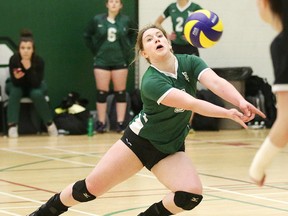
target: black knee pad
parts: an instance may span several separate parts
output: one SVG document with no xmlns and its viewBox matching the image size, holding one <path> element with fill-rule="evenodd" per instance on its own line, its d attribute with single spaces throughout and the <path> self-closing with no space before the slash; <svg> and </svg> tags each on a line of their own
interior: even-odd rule
<svg viewBox="0 0 288 216">
<path fill-rule="evenodd" d="M 177 191 L 175 192 L 174 201 L 176 205 L 177 206 L 185 210 L 192 210 L 194 208 L 202 201 L 203 197 L 202 195 L 196 194 L 191 193 L 183 191 Z"/>
<path fill-rule="evenodd" d="M 108 96 L 108 92 L 106 91 L 101 90 L 97 90 L 97 102 L 102 103 L 106 103 L 107 98 Z"/>
<path fill-rule="evenodd" d="M 121 102 L 119 103 L 124 102 L 126 102 L 126 91 L 116 91 L 118 92 L 114 92 L 115 96 L 116 103 L 117 102 Z"/>
<path fill-rule="evenodd" d="M 86 185 L 85 180 L 81 180 L 77 182 L 73 185 L 72 191 L 72 195 L 75 200 L 81 202 L 87 202 L 96 199 L 96 196 L 92 195 L 87 189 Z"/>
</svg>

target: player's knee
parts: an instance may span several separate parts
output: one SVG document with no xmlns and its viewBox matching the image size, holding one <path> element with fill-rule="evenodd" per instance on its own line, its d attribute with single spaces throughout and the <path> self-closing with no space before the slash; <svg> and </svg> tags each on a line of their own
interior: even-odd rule
<svg viewBox="0 0 288 216">
<path fill-rule="evenodd" d="M 86 185 L 85 180 L 81 180 L 77 182 L 73 185 L 72 191 L 72 195 L 75 200 L 81 202 L 87 202 L 96 199 L 96 196 L 92 195 L 87 189 Z"/>
<path fill-rule="evenodd" d="M 181 208 L 185 210 L 191 210 L 194 208 L 202 201 L 203 197 L 203 196 L 199 194 L 195 194 L 183 191 L 177 191 L 175 192 L 174 201 L 177 207 Z"/>
<path fill-rule="evenodd" d="M 102 103 L 106 103 L 108 95 L 108 92 L 107 91 L 99 90 L 98 88 L 97 93 L 97 102 Z"/>
<path fill-rule="evenodd" d="M 116 102 L 122 103 L 126 102 L 126 91 L 116 91 L 115 93 L 114 91 L 115 97 Z"/>
</svg>

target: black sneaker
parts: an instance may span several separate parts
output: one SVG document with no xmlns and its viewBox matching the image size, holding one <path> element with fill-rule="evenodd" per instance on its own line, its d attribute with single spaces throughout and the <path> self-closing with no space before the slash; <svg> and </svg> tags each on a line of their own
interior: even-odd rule
<svg viewBox="0 0 288 216">
<path fill-rule="evenodd" d="M 37 211 L 34 212 L 26 216 L 37 216 Z"/>
<path fill-rule="evenodd" d="M 51 197 L 47 202 L 40 206 L 37 210 L 27 216 L 58 216 L 67 211 L 68 211 L 68 207 L 63 204 L 60 199 L 60 194 L 58 193 Z"/>
<path fill-rule="evenodd" d="M 95 127 L 96 132 L 100 133 L 104 133 L 108 131 L 107 130 L 106 124 L 101 123 L 103 122 L 97 121 Z"/>
<path fill-rule="evenodd" d="M 123 124 L 123 122 L 117 122 L 116 131 L 118 133 L 124 133 L 125 128 L 126 128 Z"/>
<path fill-rule="evenodd" d="M 39 209 L 37 210 L 32 213 L 26 216 L 44 216 L 40 213 Z"/>
<path fill-rule="evenodd" d="M 63 213 L 67 211 L 68 208 L 62 211 L 57 211 L 55 208 L 51 207 L 50 210 L 51 211 L 54 213 L 49 212 L 51 213 L 46 213 L 48 212 L 45 213 L 41 212 L 41 207 L 32 213 L 26 216 L 49 216 L 47 215 L 52 216 L 58 216 Z"/>
</svg>

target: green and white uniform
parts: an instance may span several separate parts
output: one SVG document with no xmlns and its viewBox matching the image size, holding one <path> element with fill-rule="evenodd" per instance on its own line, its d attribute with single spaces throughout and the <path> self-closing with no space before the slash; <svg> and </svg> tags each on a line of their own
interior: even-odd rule
<svg viewBox="0 0 288 216">
<path fill-rule="evenodd" d="M 202 8 L 200 5 L 193 3 L 190 1 L 189 2 L 185 8 L 180 8 L 177 3 L 173 3 L 168 6 L 165 10 L 163 14 L 163 16 L 165 19 L 169 17 L 170 16 L 172 21 L 173 27 L 173 31 L 176 33 L 177 37 L 176 39 L 172 41 L 173 44 L 182 45 L 188 45 L 189 43 L 183 38 L 184 24 L 186 20 L 191 14 L 193 12 Z"/>
<path fill-rule="evenodd" d="M 170 154 L 176 152 L 184 143 L 184 141 L 189 131 L 189 120 L 191 116 L 191 111 L 189 111 L 178 108 L 169 107 L 161 104 L 161 102 L 166 95 L 174 88 L 184 91 L 193 96 L 196 96 L 197 82 L 199 77 L 208 67 L 204 61 L 198 57 L 193 55 L 180 54 L 176 56 L 175 66 L 177 73 L 176 75 L 159 70 L 152 65 L 146 71 L 142 79 L 141 88 L 141 96 L 143 103 L 143 109 L 131 122 L 129 126 L 132 131 L 139 136 L 148 140 L 161 152 Z"/>
<path fill-rule="evenodd" d="M 117 15 L 114 21 L 108 19 L 107 14 L 101 14 L 95 16 L 88 24 L 84 32 L 84 37 L 86 45 L 90 49 L 94 56 L 94 65 L 101 66 L 109 66 L 128 65 L 129 60 L 133 53 L 132 43 L 134 42 L 135 33 L 133 30 L 133 25 L 129 17 L 125 15 L 121 14 Z"/>
</svg>

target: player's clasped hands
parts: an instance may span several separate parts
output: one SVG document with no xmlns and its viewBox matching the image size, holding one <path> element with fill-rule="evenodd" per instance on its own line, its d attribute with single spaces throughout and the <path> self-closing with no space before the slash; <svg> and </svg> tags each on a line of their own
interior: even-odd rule
<svg viewBox="0 0 288 216">
<path fill-rule="evenodd" d="M 237 109 L 233 108 L 231 109 L 229 109 L 228 112 L 228 118 L 229 118 L 234 121 L 238 123 L 243 126 L 246 130 L 247 126 L 244 121 L 243 119 L 244 115 L 244 114 L 238 111 Z"/>
<path fill-rule="evenodd" d="M 247 128 L 247 126 L 245 123 L 250 121 L 254 118 L 256 114 L 264 118 L 266 118 L 265 114 L 258 109 L 250 103 L 245 100 L 244 100 L 240 103 L 239 107 L 242 112 L 242 113 L 240 112 L 236 109 L 230 109 L 228 114 L 229 118 L 233 120 L 241 125 L 245 128 Z"/>
<path fill-rule="evenodd" d="M 240 103 L 239 107 L 243 113 L 244 115 L 242 119 L 244 122 L 248 122 L 252 120 L 252 118 L 253 120 L 256 114 L 262 117 L 262 118 L 266 118 L 266 115 L 250 103 L 245 100 L 244 100 Z"/>
</svg>

